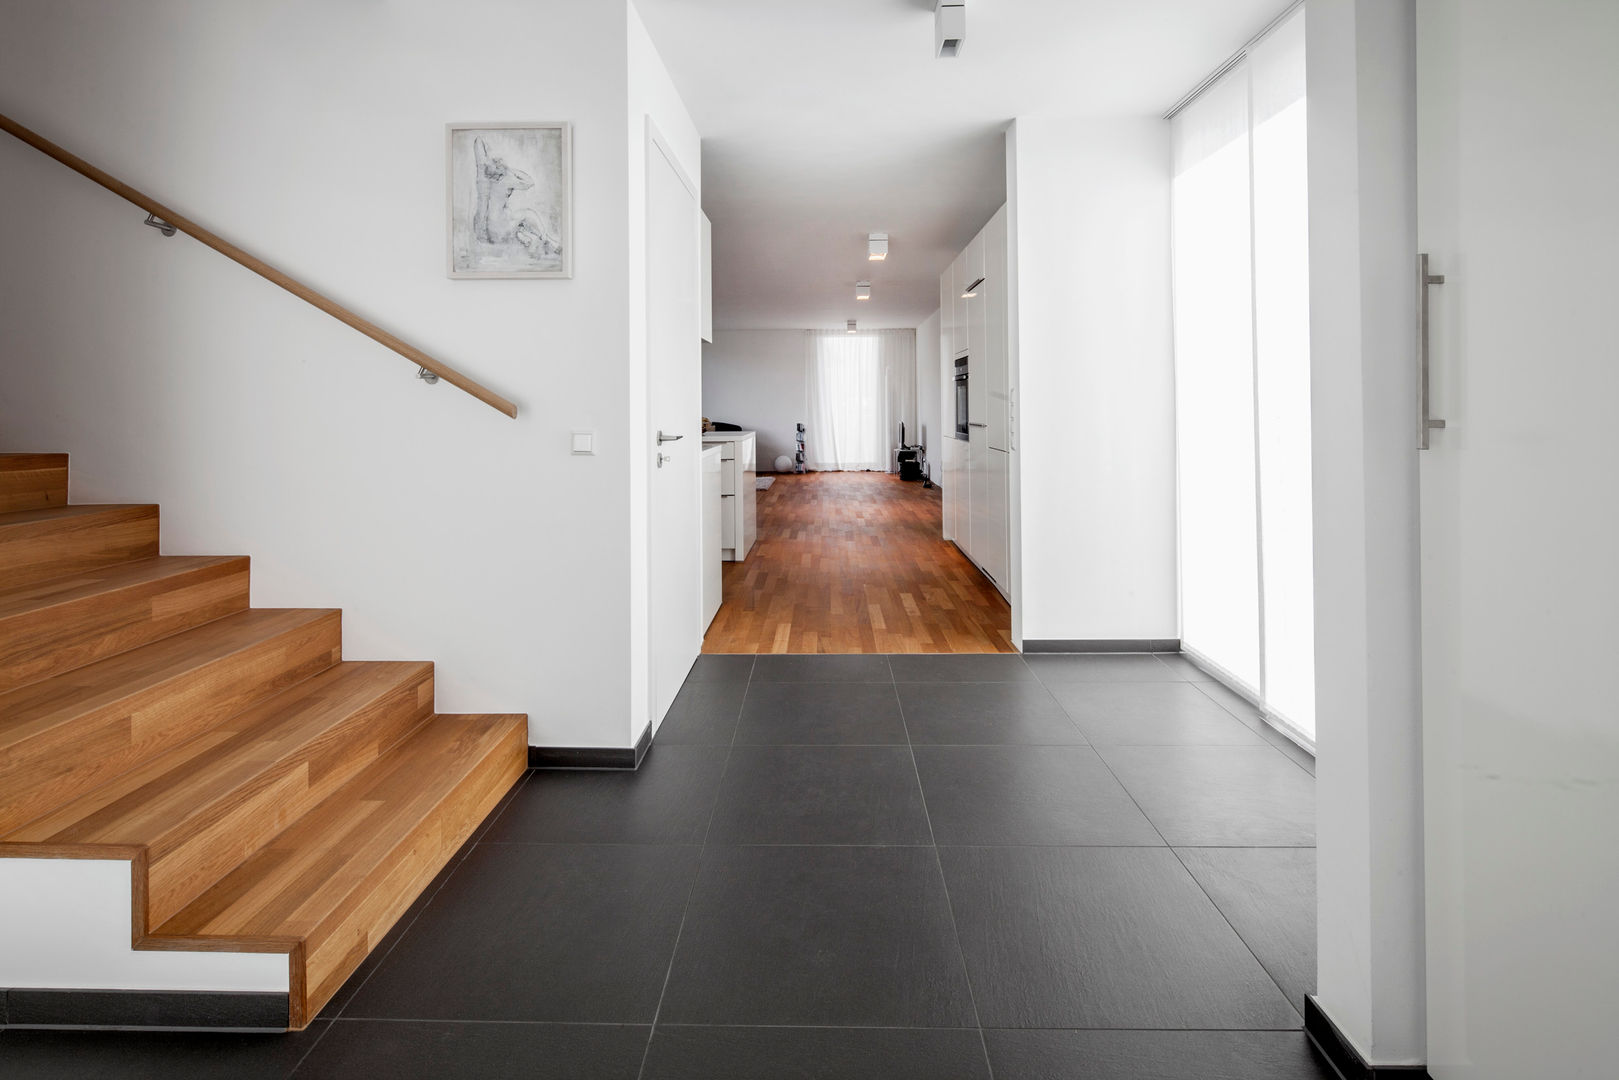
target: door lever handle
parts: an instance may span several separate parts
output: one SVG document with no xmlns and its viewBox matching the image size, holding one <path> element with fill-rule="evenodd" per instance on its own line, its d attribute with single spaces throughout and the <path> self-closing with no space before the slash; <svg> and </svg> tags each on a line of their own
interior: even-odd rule
<svg viewBox="0 0 1619 1080">
<path fill-rule="evenodd" d="M 678 434 L 674 435 L 667 435 L 660 429 L 657 434 L 657 442 L 660 446 L 667 442 L 677 441 L 683 438 L 683 435 Z"/>
</svg>

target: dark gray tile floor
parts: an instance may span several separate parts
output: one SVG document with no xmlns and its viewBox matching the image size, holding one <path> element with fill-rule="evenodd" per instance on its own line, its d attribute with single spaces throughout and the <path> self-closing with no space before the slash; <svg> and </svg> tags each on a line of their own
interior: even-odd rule
<svg viewBox="0 0 1619 1080">
<path fill-rule="evenodd" d="M 1314 978 L 1313 760 L 1267 726 L 1253 708 L 1177 656 L 702 657 L 637 772 L 531 772 L 306 1032 L 281 1037 L 0 1030 L 0 1074 L 9 1077 L 333 1077 L 797 1078 L 1018 1078 L 1324 1080 L 1331 1074 L 1309 1051 L 1298 1012 Z"/>
</svg>

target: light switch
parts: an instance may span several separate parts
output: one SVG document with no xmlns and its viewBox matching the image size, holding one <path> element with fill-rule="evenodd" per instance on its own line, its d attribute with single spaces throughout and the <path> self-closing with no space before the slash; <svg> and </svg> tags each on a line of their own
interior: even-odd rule
<svg viewBox="0 0 1619 1080">
<path fill-rule="evenodd" d="M 576 455 L 594 455 L 594 432 L 576 430 L 571 433 L 571 454 Z"/>
</svg>

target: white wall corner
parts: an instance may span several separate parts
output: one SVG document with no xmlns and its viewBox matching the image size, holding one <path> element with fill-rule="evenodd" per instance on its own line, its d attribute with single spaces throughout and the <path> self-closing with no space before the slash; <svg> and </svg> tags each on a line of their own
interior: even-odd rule
<svg viewBox="0 0 1619 1080">
<path fill-rule="evenodd" d="M 1414 6 L 1412 0 L 1310 0 L 1306 25 L 1309 126 L 1310 288 L 1313 411 L 1316 669 L 1317 674 L 1318 1002 L 1370 1065 L 1420 1064 L 1425 1057 L 1417 464 L 1414 442 L 1414 268 L 1416 187 Z"/>
</svg>

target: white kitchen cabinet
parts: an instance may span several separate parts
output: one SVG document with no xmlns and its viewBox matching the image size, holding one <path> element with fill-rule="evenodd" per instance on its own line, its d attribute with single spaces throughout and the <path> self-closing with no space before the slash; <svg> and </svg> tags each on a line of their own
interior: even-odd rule
<svg viewBox="0 0 1619 1080">
<path fill-rule="evenodd" d="M 724 561 L 744 561 L 756 538 L 757 524 L 756 495 L 756 433 L 751 431 L 738 432 L 710 432 L 703 435 L 704 447 L 717 446 L 721 452 L 720 486 L 721 518 L 721 550 Z"/>
<path fill-rule="evenodd" d="M 703 624 L 705 628 L 712 623 L 721 605 L 723 592 L 722 557 L 722 535 L 723 501 L 721 491 L 721 478 L 724 471 L 722 459 L 723 447 L 717 444 L 706 445 L 701 457 L 702 479 L 702 524 L 703 532 L 702 555 L 703 560 L 702 581 Z"/>
<path fill-rule="evenodd" d="M 985 320 L 985 341 L 982 364 L 978 365 L 985 375 L 984 415 L 989 447 L 994 450 L 1009 451 L 1009 366 L 1010 338 L 1008 277 L 1009 265 L 1007 210 L 1003 205 L 984 230 L 984 282 L 979 288 Z"/>
<path fill-rule="evenodd" d="M 1003 595 L 1009 595 L 1011 447 L 1010 400 L 1010 317 L 1007 285 L 1009 270 L 1007 211 L 1003 206 L 941 277 L 941 331 L 944 387 L 943 431 L 955 434 L 954 359 L 967 356 L 969 432 L 968 440 L 945 439 L 943 530 L 996 585 Z"/>
</svg>

